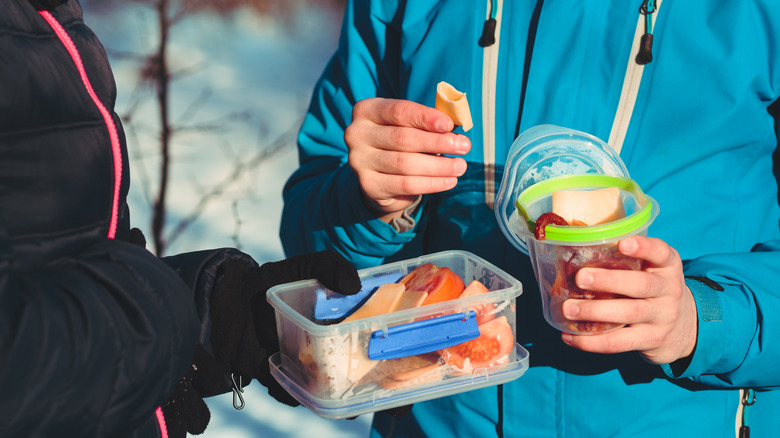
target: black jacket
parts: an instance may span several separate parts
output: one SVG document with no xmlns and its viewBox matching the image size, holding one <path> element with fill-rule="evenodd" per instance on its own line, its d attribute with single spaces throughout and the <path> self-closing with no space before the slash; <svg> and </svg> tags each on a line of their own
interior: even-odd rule
<svg viewBox="0 0 780 438">
<path fill-rule="evenodd" d="M 107 57 L 95 34 L 82 22 L 82 11 L 76 0 L 34 2 L 39 9 L 53 8 L 40 14 L 29 0 L 3 0 L 0 15 L 0 436 L 86 436 L 160 436 L 153 414 L 190 365 L 196 341 L 208 341 L 208 299 L 223 259 L 236 257 L 254 265 L 252 258 L 234 250 L 209 251 L 170 258 L 176 269 L 143 248 L 127 242 L 130 222 L 125 198 L 129 187 L 128 158 L 120 120 L 113 110 L 117 91 Z M 70 53 L 43 15 L 50 14 L 62 27 L 75 46 Z M 72 56 L 77 52 L 98 103 L 93 100 Z M 109 134 L 112 121 L 117 135 Z"/>
</svg>

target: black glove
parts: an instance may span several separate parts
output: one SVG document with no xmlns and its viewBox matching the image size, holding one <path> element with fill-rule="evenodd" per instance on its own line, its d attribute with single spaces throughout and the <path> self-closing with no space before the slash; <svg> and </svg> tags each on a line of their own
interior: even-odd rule
<svg viewBox="0 0 780 438">
<path fill-rule="evenodd" d="M 224 370 L 219 364 L 205 349 L 202 345 L 198 343 L 193 359 L 193 363 L 187 373 L 179 381 L 165 403 L 161 406 L 165 420 L 168 437 L 173 438 L 186 438 L 187 433 L 195 435 L 200 434 L 205 430 L 210 420 L 210 411 L 203 399 L 203 395 L 214 394 L 218 392 L 221 387 L 221 379 L 224 375 Z"/>
<path fill-rule="evenodd" d="M 140 229 L 136 228 L 132 228 L 129 232 L 128 239 L 129 242 L 146 249 L 146 241 L 145 237 Z"/>
<path fill-rule="evenodd" d="M 360 290 L 361 284 L 356 268 L 334 250 L 295 256 L 281 261 L 267 263 L 255 268 L 239 261 L 228 261 L 223 264 L 220 282 L 211 300 L 211 310 L 212 326 L 211 341 L 216 357 L 228 372 L 236 373 L 248 378 L 256 378 L 276 400 L 291 406 L 299 406 L 298 402 L 279 385 L 270 373 L 268 358 L 279 350 L 274 308 L 267 302 L 265 294 L 272 286 L 304 279 L 318 279 L 325 287 L 342 294 L 355 294 Z"/>
<path fill-rule="evenodd" d="M 385 413 L 393 417 L 401 417 L 407 415 L 413 409 L 413 404 L 409 404 L 381 411 L 378 412 Z"/>
<path fill-rule="evenodd" d="M 407 415 L 413 409 L 413 403 L 408 405 L 404 405 L 393 408 L 387 409 L 385 410 L 377 411 L 378 414 L 385 414 L 389 415 L 393 417 L 401 417 Z M 358 416 L 354 416 L 356 417 L 350 417 L 346 420 L 354 420 L 358 418 Z"/>
</svg>

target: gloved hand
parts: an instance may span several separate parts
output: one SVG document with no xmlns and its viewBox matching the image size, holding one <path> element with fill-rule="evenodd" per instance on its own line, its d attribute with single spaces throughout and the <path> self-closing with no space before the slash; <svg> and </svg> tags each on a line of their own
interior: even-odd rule
<svg viewBox="0 0 780 438">
<path fill-rule="evenodd" d="M 198 343 L 193 359 L 193 363 L 187 373 L 179 381 L 169 397 L 161 407 L 165 420 L 168 437 L 173 438 L 186 438 L 187 433 L 195 435 L 200 434 L 205 430 L 210 420 L 210 411 L 203 399 L 204 395 L 217 393 L 221 387 L 221 381 L 220 377 L 224 375 L 224 370 L 221 366 L 205 349 L 202 345 Z"/>
<path fill-rule="evenodd" d="M 266 263 L 256 268 L 237 261 L 229 261 L 223 264 L 220 282 L 211 300 L 211 311 L 212 325 L 211 342 L 216 357 L 228 372 L 236 373 L 248 378 L 255 378 L 268 389 L 269 394 L 277 400 L 291 406 L 299 406 L 298 402 L 279 385 L 270 373 L 268 358 L 279 350 L 274 308 L 266 301 L 266 291 L 276 285 L 304 279 L 318 279 L 325 287 L 342 294 L 355 294 L 360 290 L 361 284 L 356 268 L 334 250 L 295 256 L 281 261 Z"/>
</svg>

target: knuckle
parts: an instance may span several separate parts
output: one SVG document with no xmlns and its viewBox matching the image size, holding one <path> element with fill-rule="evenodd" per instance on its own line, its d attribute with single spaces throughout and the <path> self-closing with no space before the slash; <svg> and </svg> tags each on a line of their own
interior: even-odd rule
<svg viewBox="0 0 780 438">
<path fill-rule="evenodd" d="M 412 130 L 408 129 L 399 128 L 393 129 L 391 134 L 393 143 L 405 149 L 412 144 Z"/>
<path fill-rule="evenodd" d="M 414 192 L 414 188 L 415 188 L 413 179 L 409 178 L 404 178 L 399 181 L 399 192 L 403 194 L 409 194 Z"/>
<path fill-rule="evenodd" d="M 358 143 L 359 138 L 359 134 L 358 129 L 354 123 L 348 125 L 344 133 L 344 140 L 346 144 L 350 150 Z"/>
<path fill-rule="evenodd" d="M 411 112 L 408 103 L 404 101 L 399 100 L 395 100 L 390 103 L 388 112 L 389 118 L 393 124 L 401 126 L 406 124 Z"/>
<path fill-rule="evenodd" d="M 607 353 L 617 353 L 623 351 L 623 342 L 616 336 L 607 336 L 605 340 L 605 349 Z"/>
<path fill-rule="evenodd" d="M 353 107 L 352 114 L 353 121 L 359 119 L 366 118 L 370 111 L 369 110 L 377 98 L 369 98 L 358 101 Z"/>
<path fill-rule="evenodd" d="M 398 153 L 392 155 L 390 166 L 395 169 L 400 173 L 404 174 L 408 172 L 410 168 L 411 164 L 411 160 L 408 154 L 402 153 Z"/>
<path fill-rule="evenodd" d="M 348 156 L 348 163 L 351 168 L 360 176 L 361 172 L 360 161 L 357 154 L 350 153 Z"/>
<path fill-rule="evenodd" d="M 665 259 L 668 260 L 672 260 L 677 252 L 669 245 L 662 245 L 661 247 L 663 252 L 662 253 Z"/>
<path fill-rule="evenodd" d="M 646 343 L 654 348 L 660 348 L 664 343 L 665 337 L 665 333 L 659 330 L 652 330 L 647 336 L 645 340 Z"/>
<path fill-rule="evenodd" d="M 634 305 L 629 306 L 626 312 L 626 319 L 629 321 L 645 321 L 646 317 L 644 309 L 637 303 L 631 303 Z"/>
<path fill-rule="evenodd" d="M 448 134 L 443 135 L 439 134 L 435 134 L 435 140 L 431 143 L 436 147 L 436 152 L 443 153 L 447 153 L 452 151 L 453 147 L 455 141 L 453 136 Z"/>
</svg>

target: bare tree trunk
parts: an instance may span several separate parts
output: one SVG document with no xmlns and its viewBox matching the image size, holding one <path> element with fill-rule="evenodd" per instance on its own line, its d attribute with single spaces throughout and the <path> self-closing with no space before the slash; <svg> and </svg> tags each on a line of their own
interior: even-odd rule
<svg viewBox="0 0 780 438">
<path fill-rule="evenodd" d="M 157 81 L 157 94 L 159 107 L 160 127 L 161 157 L 159 179 L 159 192 L 153 207 L 152 226 L 153 241 L 155 252 L 158 256 L 162 255 L 165 249 L 165 241 L 163 236 L 166 216 L 166 201 L 170 162 L 171 127 L 169 119 L 169 100 L 170 76 L 166 56 L 167 44 L 171 22 L 169 18 L 169 0 L 159 0 L 156 5 L 157 10 L 160 36 L 157 54 L 155 58 Z"/>
<path fill-rule="evenodd" d="M 326 5 L 330 7 L 343 8 L 345 0 L 130 0 L 147 6 L 155 11 L 159 32 L 156 51 L 147 56 L 143 56 L 144 64 L 141 70 L 139 88 L 155 87 L 159 120 L 159 183 L 156 190 L 150 180 L 144 178 L 144 193 L 151 209 L 151 241 L 154 253 L 159 256 L 164 255 L 168 245 L 182 235 L 187 228 L 201 216 L 207 204 L 223 195 L 243 177 L 288 144 L 294 143 L 294 134 L 286 133 L 270 145 L 250 153 L 241 152 L 240 159 L 234 159 L 228 176 L 203 189 L 189 214 L 185 214 L 176 224 L 167 224 L 167 192 L 169 187 L 176 187 L 169 181 L 174 160 L 172 152 L 174 138 L 177 131 L 181 129 L 189 131 L 198 130 L 206 132 L 221 128 L 211 123 L 202 123 L 191 125 L 173 126 L 171 120 L 171 104 L 174 98 L 172 87 L 173 81 L 188 71 L 182 69 L 172 72 L 167 58 L 168 44 L 171 40 L 172 27 L 187 16 L 202 12 L 215 13 L 225 17 L 245 6 L 261 14 L 270 14 L 281 19 L 293 19 L 296 7 L 309 4 Z M 80 0 L 84 3 L 94 3 L 96 9 L 106 11 L 123 4 L 122 0 Z M 238 248 L 238 230 L 242 221 L 237 215 L 237 201 L 233 200 L 233 206 L 236 231 L 233 238 Z M 123 117 L 126 129 L 130 129 L 134 108 Z M 226 119 L 217 121 L 223 124 L 245 116 L 232 114 Z M 185 110 L 185 116 L 190 116 L 189 112 Z"/>
</svg>

